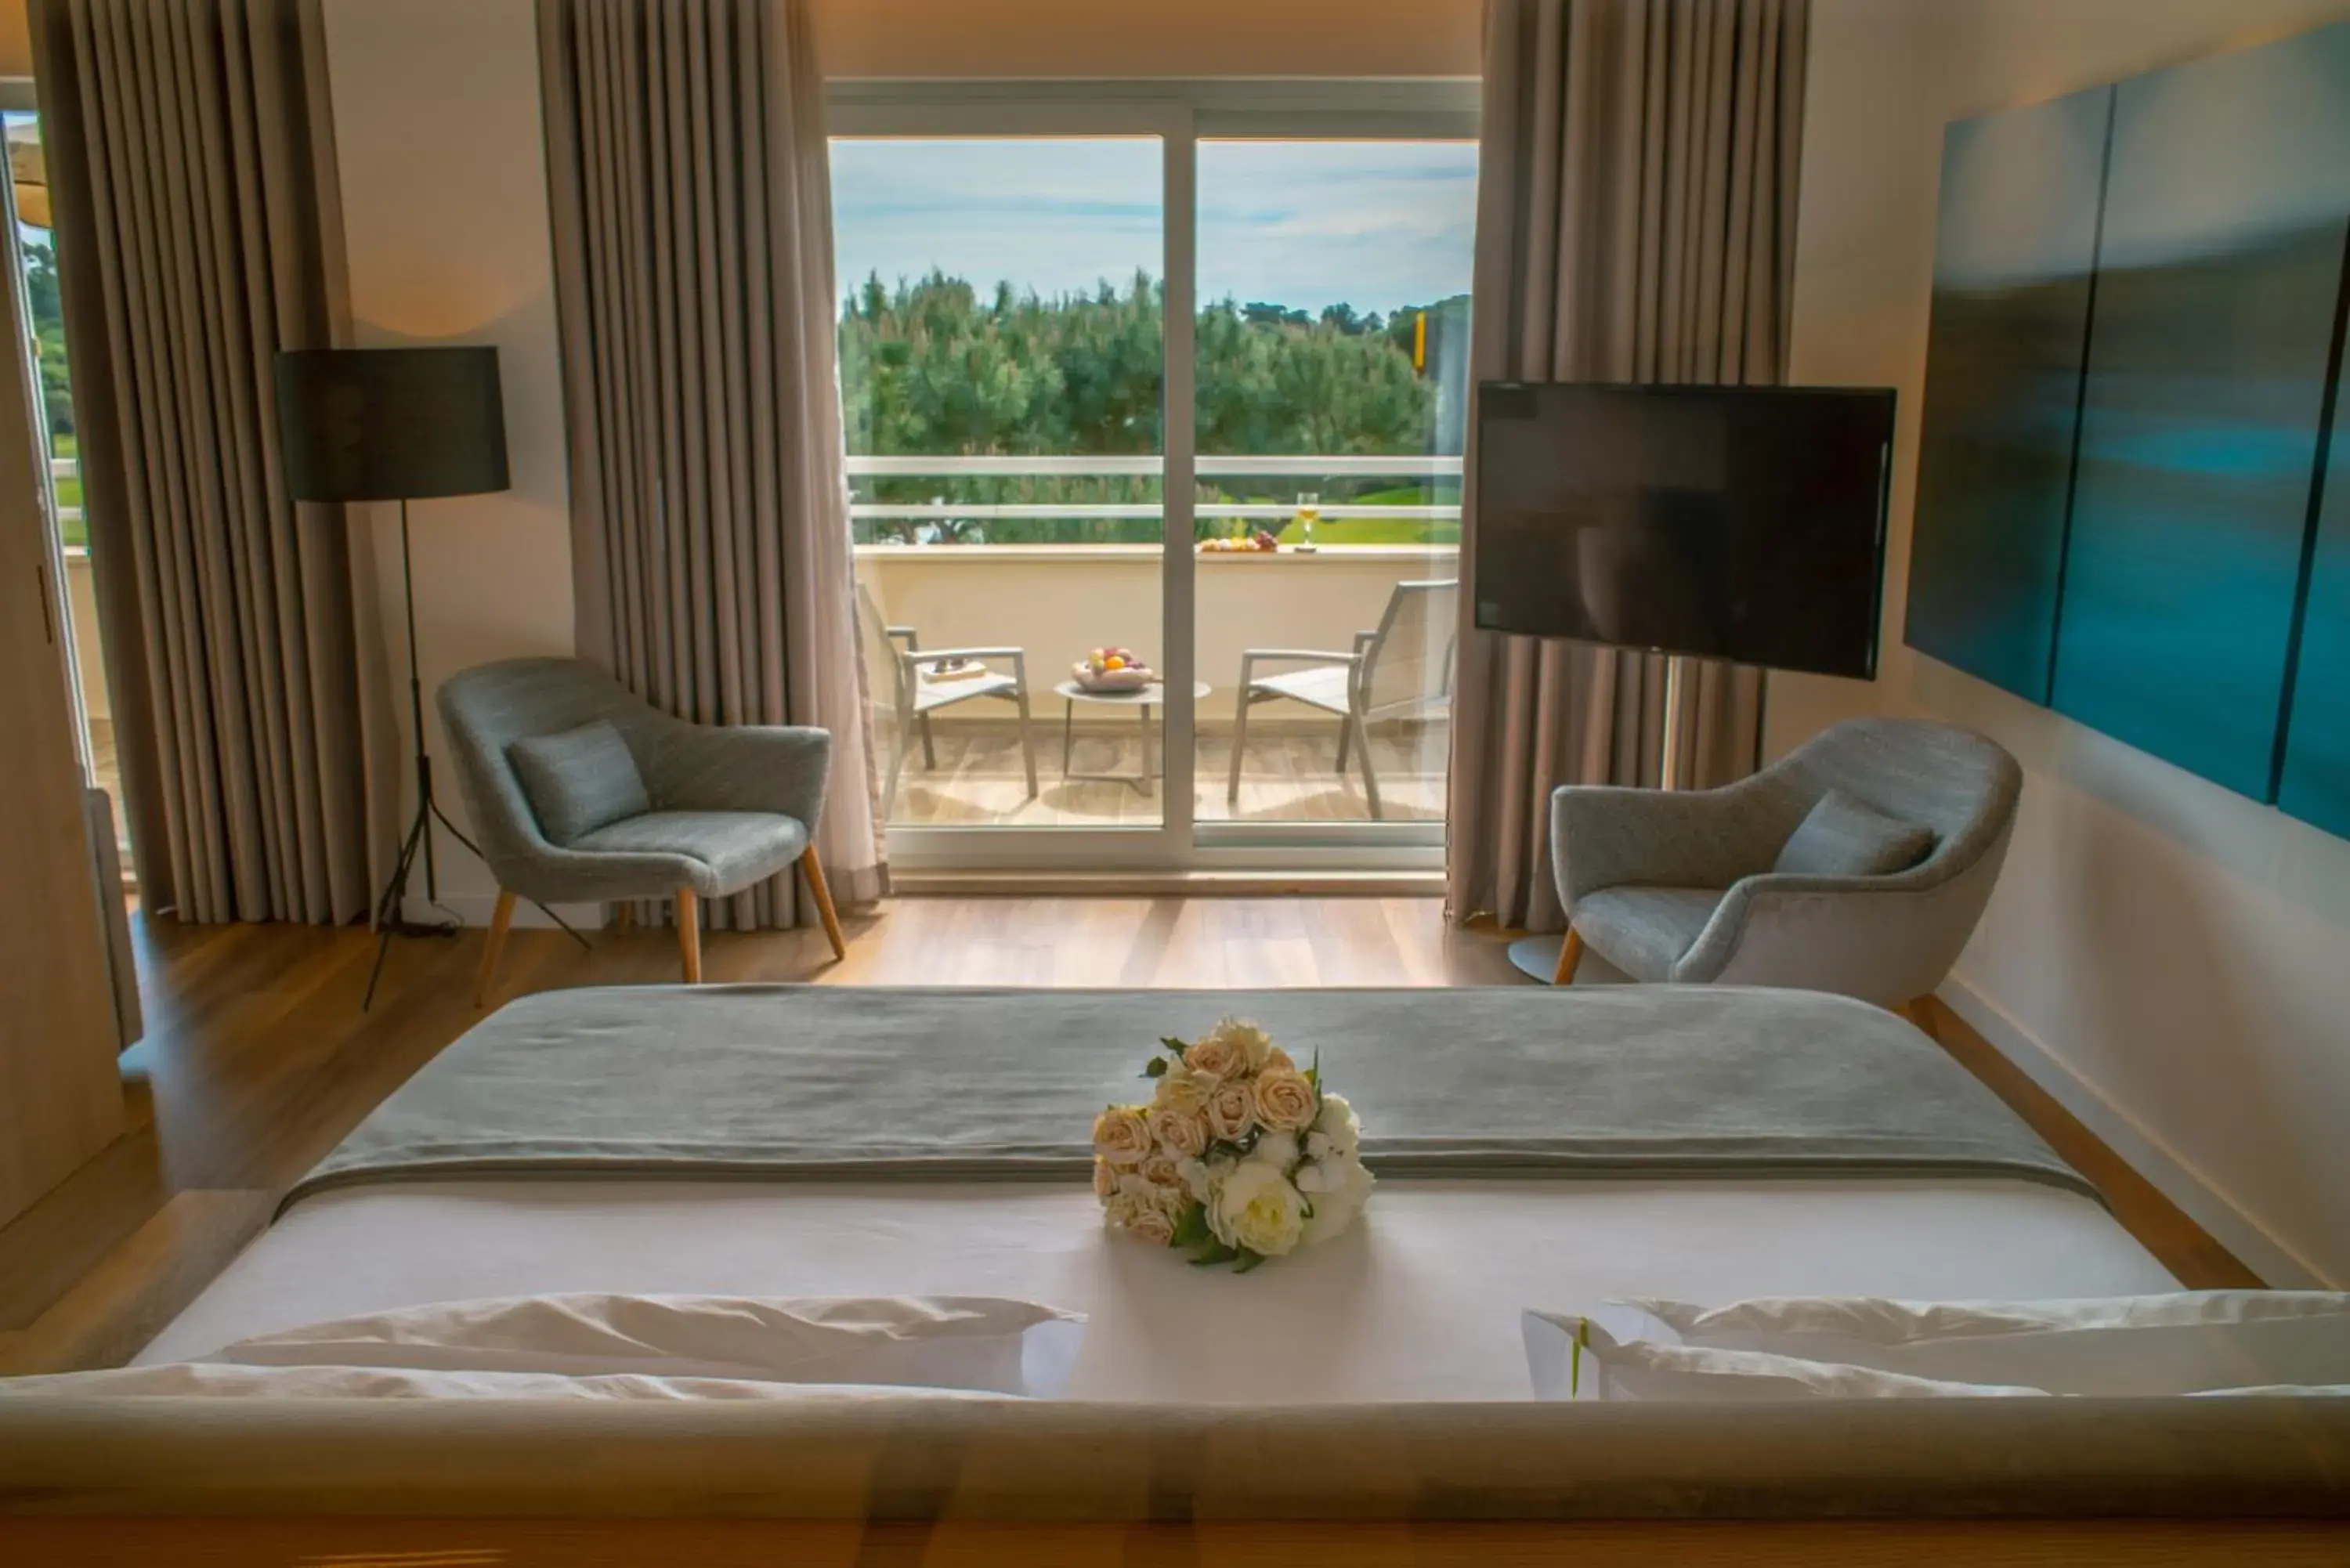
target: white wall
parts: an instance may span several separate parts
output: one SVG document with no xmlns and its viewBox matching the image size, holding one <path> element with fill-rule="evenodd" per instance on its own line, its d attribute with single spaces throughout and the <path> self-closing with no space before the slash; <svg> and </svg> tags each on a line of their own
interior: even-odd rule
<svg viewBox="0 0 2350 1568">
<path fill-rule="evenodd" d="M 2347 0 L 1816 0 L 1797 254 L 1794 376 L 1804 381 L 1897 386 L 1901 399 L 1882 674 L 1877 685 L 1774 677 L 1768 744 L 1775 754 L 1839 716 L 1870 711 L 1937 716 L 1978 728 L 2010 747 L 2028 769 L 2024 804 L 2002 888 L 1944 997 L 2270 1280 L 2350 1282 L 2350 846 L 1921 657 L 1900 644 L 1930 286 L 1942 123 L 2350 17 Z"/>
<path fill-rule="evenodd" d="M 808 0 L 827 70 L 837 76 L 896 78 L 1023 78 L 1399 76 L 1474 75 L 1479 68 L 1483 0 Z"/>
<path fill-rule="evenodd" d="M 513 485 L 506 493 L 411 503 L 419 647 L 432 752 L 445 757 L 431 695 L 450 673 L 498 657 L 572 652 L 573 623 L 565 450 L 534 6 L 526 0 L 325 0 L 327 49 L 359 346 L 444 342 L 498 346 Z M 371 509 L 403 744 L 410 715 L 396 506 Z M 444 836 L 440 841 L 443 901 L 473 921 L 484 919 L 496 888 L 486 869 Z M 454 817 L 465 818 L 446 762 L 438 766 L 436 794 Z"/>
</svg>

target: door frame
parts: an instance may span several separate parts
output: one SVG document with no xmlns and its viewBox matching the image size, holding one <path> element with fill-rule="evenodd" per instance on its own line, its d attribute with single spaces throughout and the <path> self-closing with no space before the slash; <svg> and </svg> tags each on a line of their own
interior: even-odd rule
<svg viewBox="0 0 2350 1568">
<path fill-rule="evenodd" d="M 1162 547 L 1160 560 L 1163 671 L 1161 821 L 1155 826 L 886 826 L 892 868 L 912 877 L 1009 874 L 1098 874 L 1155 879 L 1189 874 L 1431 874 L 1442 868 L 1445 823 L 1250 823 L 1195 821 L 1196 748 L 1195 358 L 1198 144 L 1202 139 L 1477 140 L 1481 88 L 1475 78 L 1096 80 L 859 78 L 827 83 L 828 134 L 854 138 L 1157 137 L 1162 147 Z"/>
</svg>

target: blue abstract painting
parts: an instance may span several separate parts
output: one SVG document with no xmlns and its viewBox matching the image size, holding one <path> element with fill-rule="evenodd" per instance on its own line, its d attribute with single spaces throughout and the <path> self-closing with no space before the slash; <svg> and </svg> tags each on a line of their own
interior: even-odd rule
<svg viewBox="0 0 2350 1568">
<path fill-rule="evenodd" d="M 2350 217 L 2350 27 L 2338 27 L 2133 78 L 2116 88 L 2069 541 L 2057 633 L 2053 702 L 2064 713 L 2254 798 L 2274 799 L 2285 693 Z"/>
<path fill-rule="evenodd" d="M 2038 703 L 2048 702 L 2113 93 L 2108 86 L 2035 106 L 1953 123 L 1945 134 L 1931 317 L 1905 640 L 1918 650 Z"/>
</svg>

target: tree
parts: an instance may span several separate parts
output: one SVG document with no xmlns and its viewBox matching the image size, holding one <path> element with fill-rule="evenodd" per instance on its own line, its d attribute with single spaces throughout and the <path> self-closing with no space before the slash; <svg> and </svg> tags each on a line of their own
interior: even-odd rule
<svg viewBox="0 0 2350 1568">
<path fill-rule="evenodd" d="M 1161 286 L 1139 272 L 1123 288 L 1105 281 L 1087 294 L 1045 298 L 1000 284 L 984 298 L 969 282 L 936 272 L 913 282 L 868 278 L 843 301 L 838 349 L 850 452 L 882 455 L 1144 454 L 1163 451 L 1159 407 L 1164 378 Z M 1195 323 L 1197 446 L 1204 453 L 1418 454 L 1437 450 L 1439 402 L 1434 381 L 1413 371 L 1410 314 L 1363 317 L 1345 303 L 1325 307 L 1318 318 L 1276 304 L 1225 299 L 1202 306 Z M 876 501 L 931 501 L 943 487 L 962 502 L 1152 503 L 1155 480 L 1100 476 L 1043 476 L 1003 479 L 883 479 L 871 482 Z M 910 524 L 867 529 L 868 535 L 1072 541 L 1156 539 L 1155 520 L 1001 519 L 923 532 Z M 1323 486 L 1332 499 L 1367 488 L 1394 492 L 1392 481 Z M 1228 495 L 1203 484 L 1203 499 L 1273 499 Z"/>
<path fill-rule="evenodd" d="M 67 362 L 61 299 L 53 247 L 48 244 L 28 243 L 24 247 L 26 285 L 46 413 L 51 435 L 70 435 L 75 430 Z"/>
</svg>

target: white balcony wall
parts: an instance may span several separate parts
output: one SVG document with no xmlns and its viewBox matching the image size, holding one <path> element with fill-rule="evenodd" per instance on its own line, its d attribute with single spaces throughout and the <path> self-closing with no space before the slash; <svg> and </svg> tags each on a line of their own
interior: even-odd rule
<svg viewBox="0 0 2350 1568">
<path fill-rule="evenodd" d="M 1163 667 L 1165 641 L 1161 622 L 1162 560 L 1158 546 L 1138 545 L 869 545 L 858 548 L 858 569 L 891 624 L 914 627 L 923 648 L 1016 646 L 1025 649 L 1038 717 L 1059 721 L 1063 705 L 1050 691 L 1093 647 L 1122 644 Z M 1231 728 L 1242 652 L 1252 646 L 1351 651 L 1357 632 L 1376 629 L 1396 583 L 1456 574 L 1454 549 L 1333 547 L 1312 553 L 1202 555 L 1197 558 L 1197 677 L 1212 687 L 1198 711 L 1202 728 Z M 1262 709 L 1251 722 L 1332 722 L 1304 709 L 1282 705 Z"/>
</svg>

